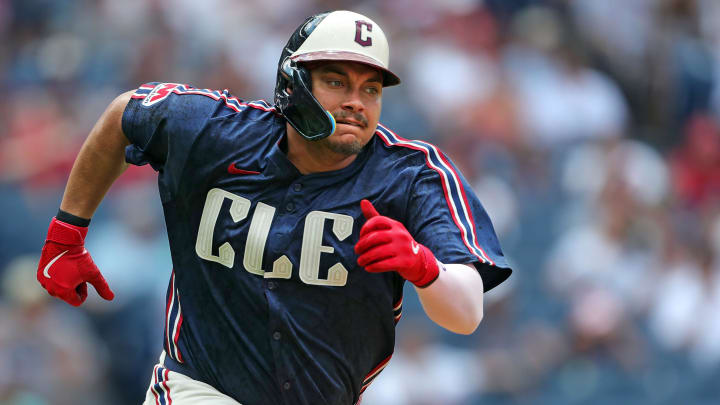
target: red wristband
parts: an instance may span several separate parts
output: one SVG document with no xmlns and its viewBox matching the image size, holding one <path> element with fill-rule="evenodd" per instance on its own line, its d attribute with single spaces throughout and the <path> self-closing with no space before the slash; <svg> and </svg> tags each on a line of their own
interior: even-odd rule
<svg viewBox="0 0 720 405">
<path fill-rule="evenodd" d="M 410 280 L 416 287 L 421 288 L 425 288 L 432 284 L 439 276 L 439 268 L 438 263 L 431 251 L 426 247 L 422 245 L 418 244 L 423 258 L 424 263 L 425 273 L 419 279 L 415 280 Z"/>
<path fill-rule="evenodd" d="M 88 231 L 88 227 L 82 227 L 69 224 L 61 221 L 56 218 L 53 218 L 47 234 L 46 240 L 65 245 L 78 246 L 83 245 L 85 237 Z"/>
</svg>

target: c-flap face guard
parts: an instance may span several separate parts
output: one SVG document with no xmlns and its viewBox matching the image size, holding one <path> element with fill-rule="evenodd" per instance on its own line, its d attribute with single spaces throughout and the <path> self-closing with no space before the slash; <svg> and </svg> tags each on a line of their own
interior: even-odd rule
<svg viewBox="0 0 720 405">
<path fill-rule="evenodd" d="M 329 136 L 335 131 L 335 121 L 331 114 L 323 108 L 319 102 L 312 94 L 312 80 L 309 71 L 288 58 L 282 65 L 282 74 L 287 76 L 291 85 L 291 89 L 292 93 L 288 94 L 288 104 L 284 109 L 283 114 L 289 123 L 305 138 L 309 140 L 319 140 Z M 287 94 L 287 89 L 282 90 Z"/>
</svg>

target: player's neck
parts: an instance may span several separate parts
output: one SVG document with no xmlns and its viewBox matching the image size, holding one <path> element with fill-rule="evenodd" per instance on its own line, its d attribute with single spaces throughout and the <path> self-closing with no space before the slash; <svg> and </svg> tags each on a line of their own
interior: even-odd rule
<svg viewBox="0 0 720 405">
<path fill-rule="evenodd" d="M 348 166 L 354 161 L 357 155 L 349 155 L 337 153 L 322 147 L 314 141 L 306 140 L 288 124 L 287 135 L 287 147 L 286 154 L 289 161 L 304 175 L 309 174 L 339 170 Z"/>
</svg>

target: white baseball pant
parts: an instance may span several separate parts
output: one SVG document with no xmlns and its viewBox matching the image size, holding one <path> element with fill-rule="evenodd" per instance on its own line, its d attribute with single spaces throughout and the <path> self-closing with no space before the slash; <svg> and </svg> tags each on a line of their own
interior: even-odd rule
<svg viewBox="0 0 720 405">
<path fill-rule="evenodd" d="M 164 367 L 165 353 L 163 350 L 158 363 L 154 368 L 150 383 L 143 405 L 241 405 L 240 403 L 225 395 L 213 387 L 205 383 L 193 379 L 183 374 L 168 370 Z"/>
</svg>

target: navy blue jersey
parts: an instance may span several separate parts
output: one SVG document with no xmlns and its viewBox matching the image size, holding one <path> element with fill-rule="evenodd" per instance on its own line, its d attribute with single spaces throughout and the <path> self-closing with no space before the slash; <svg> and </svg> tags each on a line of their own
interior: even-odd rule
<svg viewBox="0 0 720 405">
<path fill-rule="evenodd" d="M 151 164 L 159 173 L 159 188 L 163 204 L 174 268 L 168 289 L 164 343 L 167 367 L 207 383 L 245 405 L 288 404 L 353 404 L 390 359 L 393 352 L 396 323 L 401 317 L 403 280 L 396 272 L 372 274 L 357 265 L 353 249 L 364 221 L 359 201 L 369 199 L 380 213 L 402 222 L 418 242 L 426 245 L 443 263 L 475 263 L 488 291 L 511 274 L 489 218 L 463 177 L 437 148 L 425 142 L 404 140 L 380 124 L 372 140 L 349 166 L 336 171 L 302 175 L 287 158 L 285 152 L 286 120 L 264 101 L 242 102 L 228 93 L 194 88 L 185 85 L 149 83 L 136 90 L 124 113 L 121 127 L 132 143 L 126 150 L 126 160 L 134 165 Z"/>
</svg>

